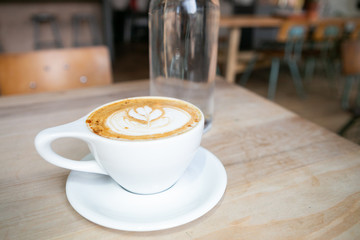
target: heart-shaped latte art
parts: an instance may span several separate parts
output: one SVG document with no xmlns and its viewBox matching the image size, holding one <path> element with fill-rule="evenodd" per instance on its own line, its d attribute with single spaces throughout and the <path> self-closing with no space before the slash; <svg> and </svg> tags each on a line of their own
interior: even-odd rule
<svg viewBox="0 0 360 240">
<path fill-rule="evenodd" d="M 145 107 L 141 107 L 134 109 L 130 109 L 128 112 L 129 118 L 131 118 L 134 120 L 147 125 L 149 127 L 151 126 L 151 122 L 158 120 L 160 118 L 164 115 L 164 110 L 162 109 L 154 109 L 154 111 L 151 107 L 147 106 L 143 106 Z"/>
<path fill-rule="evenodd" d="M 107 122 L 108 127 L 114 132 L 129 135 L 135 135 L 156 134 L 173 131 L 174 130 L 183 127 L 191 118 L 188 112 L 187 112 L 182 109 L 174 107 L 154 108 L 147 106 L 125 109 L 127 110 L 121 110 L 114 113 L 108 117 Z"/>
</svg>

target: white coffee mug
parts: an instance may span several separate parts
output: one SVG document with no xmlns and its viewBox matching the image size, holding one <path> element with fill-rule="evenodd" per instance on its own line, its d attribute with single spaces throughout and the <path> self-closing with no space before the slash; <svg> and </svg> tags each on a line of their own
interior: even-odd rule
<svg viewBox="0 0 360 240">
<path fill-rule="evenodd" d="M 43 130 L 35 137 L 35 146 L 40 155 L 47 161 L 57 166 L 73 170 L 108 175 L 125 189 L 131 192 L 141 194 L 152 194 L 164 191 L 169 188 L 177 182 L 190 164 L 196 153 L 200 145 L 202 135 L 204 126 L 204 117 L 200 110 L 201 116 L 200 122 L 188 131 L 179 134 L 163 138 L 146 140 L 120 140 L 112 139 L 100 136 L 92 132 L 86 124 L 86 120 L 91 113 L 80 119 L 67 124 Z M 66 137 L 76 138 L 86 141 L 95 160 L 88 161 L 78 161 L 65 158 L 52 151 L 51 144 L 54 140 Z M 113 103 L 113 102 L 104 105 L 91 112 Z"/>
</svg>

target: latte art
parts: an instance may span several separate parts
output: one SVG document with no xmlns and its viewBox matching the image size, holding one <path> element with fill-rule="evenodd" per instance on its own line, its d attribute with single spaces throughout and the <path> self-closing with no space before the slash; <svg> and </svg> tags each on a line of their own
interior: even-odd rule
<svg viewBox="0 0 360 240">
<path fill-rule="evenodd" d="M 191 120 L 191 116 L 187 112 L 180 109 L 174 108 L 153 109 L 148 106 L 127 110 L 121 110 L 110 115 L 107 120 L 107 124 L 110 129 L 116 133 L 128 135 L 132 136 L 136 136 L 156 134 L 173 131 L 182 127 Z"/>
<path fill-rule="evenodd" d="M 182 133 L 196 126 L 201 119 L 201 112 L 193 106 L 182 101 L 159 98 L 135 98 L 133 99 L 127 99 L 102 107 L 91 114 L 86 121 L 89 128 L 95 133 L 101 136 L 114 139 L 139 139 L 141 140 L 161 138 Z"/>
</svg>

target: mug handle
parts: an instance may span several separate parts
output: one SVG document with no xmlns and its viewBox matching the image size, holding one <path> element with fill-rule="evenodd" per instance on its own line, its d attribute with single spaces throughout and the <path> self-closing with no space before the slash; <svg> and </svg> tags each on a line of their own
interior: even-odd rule
<svg viewBox="0 0 360 240">
<path fill-rule="evenodd" d="M 46 129 L 42 131 L 36 136 L 35 141 L 35 145 L 36 149 L 41 156 L 47 161 L 57 166 L 68 169 L 73 170 L 86 172 L 103 174 L 108 175 L 104 169 L 98 164 L 96 160 L 84 161 L 80 161 L 68 159 L 61 156 L 54 152 L 50 144 L 55 140 L 61 138 L 69 137 L 76 138 L 82 140 L 86 142 L 91 146 L 93 145 L 93 137 L 89 134 L 89 130 L 85 127 L 85 117 L 78 120 L 71 123 L 66 124 L 51 128 Z"/>
</svg>

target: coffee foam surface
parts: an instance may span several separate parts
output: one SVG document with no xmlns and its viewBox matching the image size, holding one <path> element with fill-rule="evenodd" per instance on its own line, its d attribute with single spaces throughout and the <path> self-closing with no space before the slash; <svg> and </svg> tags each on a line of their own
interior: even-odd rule
<svg viewBox="0 0 360 240">
<path fill-rule="evenodd" d="M 110 115 L 107 120 L 107 124 L 110 129 L 115 132 L 121 134 L 132 136 L 150 135 L 155 134 L 159 134 L 172 131 L 180 128 L 188 122 L 190 121 L 191 117 L 187 112 L 180 109 L 173 108 L 153 109 L 149 106 L 145 106 L 134 109 L 126 110 L 121 110 Z"/>
<path fill-rule="evenodd" d="M 119 139 L 153 139 L 165 137 L 182 133 L 192 128 L 197 125 L 201 118 L 200 112 L 195 108 L 186 103 L 176 100 L 149 98 L 138 98 L 136 99 L 127 99 L 103 107 L 93 112 L 88 118 L 86 122 L 89 128 L 95 133 L 104 137 Z"/>
</svg>

